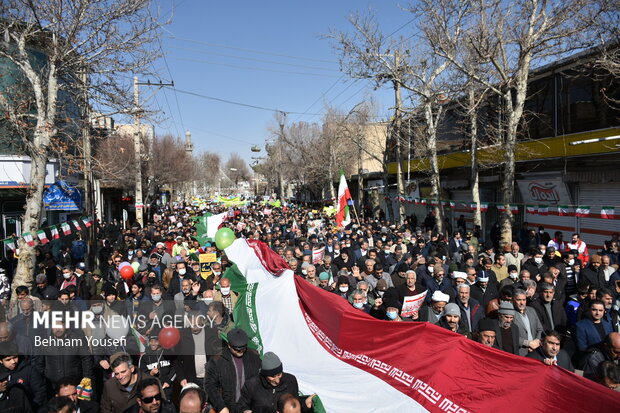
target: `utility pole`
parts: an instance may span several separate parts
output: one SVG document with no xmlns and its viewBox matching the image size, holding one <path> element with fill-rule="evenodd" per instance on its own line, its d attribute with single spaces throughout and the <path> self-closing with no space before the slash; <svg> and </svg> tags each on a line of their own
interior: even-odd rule
<svg viewBox="0 0 620 413">
<path fill-rule="evenodd" d="M 279 121 L 280 135 L 278 141 L 276 141 L 277 159 L 278 165 L 282 165 L 282 160 L 281 145 L 284 139 L 284 131 L 286 119 L 286 112 L 281 112 L 282 117 Z M 282 176 L 280 166 L 277 169 L 277 193 L 280 200 L 283 200 L 283 187 Z"/>
<path fill-rule="evenodd" d="M 86 242 L 88 247 L 87 262 L 89 268 L 93 268 L 95 256 L 96 234 L 97 222 L 94 205 L 92 164 L 91 160 L 92 154 L 90 130 L 90 110 L 88 96 L 88 74 L 85 66 L 83 71 L 80 75 L 82 84 L 82 137 L 84 164 L 83 174 L 84 178 L 85 204 L 85 212 L 94 220 L 91 228 L 87 229 L 87 238 Z"/>
<path fill-rule="evenodd" d="M 401 197 L 404 193 L 404 186 L 402 172 L 402 167 L 401 136 L 401 108 L 402 104 L 401 99 L 401 93 L 400 80 L 394 77 L 392 80 L 395 94 L 395 113 L 394 126 L 395 148 L 397 165 L 397 169 L 396 173 L 397 177 L 397 194 L 398 216 L 398 222 L 402 223 L 405 215 L 404 206 L 401 201 Z M 400 54 L 395 50 L 394 55 L 395 66 L 398 70 L 400 63 Z"/>
<path fill-rule="evenodd" d="M 134 160 L 136 165 L 135 200 L 136 220 L 142 228 L 144 224 L 143 214 L 144 210 L 142 184 L 142 146 L 141 141 L 142 135 L 141 131 L 140 118 L 142 112 L 139 99 L 139 86 L 156 86 L 160 87 L 169 86 L 174 87 L 174 83 L 152 83 L 149 81 L 145 83 L 138 82 L 138 77 L 134 76 L 133 82 L 134 100 L 134 148 L 135 156 Z"/>
</svg>

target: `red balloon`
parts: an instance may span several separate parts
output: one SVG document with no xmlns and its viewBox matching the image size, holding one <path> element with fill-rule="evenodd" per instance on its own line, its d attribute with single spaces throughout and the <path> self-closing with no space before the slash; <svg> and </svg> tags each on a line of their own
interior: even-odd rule
<svg viewBox="0 0 620 413">
<path fill-rule="evenodd" d="M 120 274 L 123 279 L 127 280 L 131 280 L 133 277 L 134 273 L 134 269 L 129 265 L 128 266 L 124 266 L 124 267 L 120 269 Z"/>
<path fill-rule="evenodd" d="M 162 348 L 166 349 L 170 349 L 177 345 L 180 340 L 180 333 L 177 327 L 164 327 L 160 332 L 158 336 L 159 342 Z"/>
</svg>

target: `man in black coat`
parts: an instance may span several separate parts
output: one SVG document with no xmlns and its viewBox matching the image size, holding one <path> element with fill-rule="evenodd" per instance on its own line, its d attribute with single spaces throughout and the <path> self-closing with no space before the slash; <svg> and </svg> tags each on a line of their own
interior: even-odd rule
<svg viewBox="0 0 620 413">
<path fill-rule="evenodd" d="M 35 346 L 40 352 L 36 360 L 36 366 L 39 371 L 43 373 L 49 384 L 53 383 L 59 379 L 66 376 L 76 376 L 82 378 L 93 378 L 93 358 L 89 353 L 87 341 L 81 329 L 67 329 L 64 322 L 61 321 L 52 327 L 52 334 L 48 337 L 42 337 L 39 345 L 35 341 Z"/>
<path fill-rule="evenodd" d="M 542 277 L 544 273 L 548 271 L 548 268 L 543 259 L 543 254 L 539 249 L 535 249 L 530 252 L 531 257 L 523 263 L 522 268 L 527 270 L 530 274 L 531 279 L 538 282 Z"/>
<path fill-rule="evenodd" d="M 0 344 L 0 373 L 8 372 L 9 376 L 9 385 L 15 385 L 20 384 L 26 393 L 28 398 L 32 401 L 32 408 L 37 409 L 43 406 L 46 400 L 45 384 L 42 376 L 35 368 L 29 359 L 25 359 L 19 356 L 17 345 L 12 342 L 5 342 Z"/>
<path fill-rule="evenodd" d="M 259 375 L 248 380 L 242 388 L 239 401 L 234 412 L 242 413 L 247 410 L 274 413 L 276 413 L 277 404 L 280 397 L 285 394 L 297 395 L 299 391 L 297 380 L 294 375 L 283 372 L 282 364 L 278 356 L 271 352 L 268 352 L 264 354 Z M 312 412 L 312 395 L 304 400 L 299 399 L 303 412 Z"/>
<path fill-rule="evenodd" d="M 555 299 L 555 288 L 552 284 L 546 283 L 542 283 L 540 286 L 540 294 L 539 298 L 531 303 L 531 307 L 536 311 L 543 327 L 543 331 L 549 331 L 554 330 L 565 334 L 567 327 L 567 316 L 562 301 Z"/>
<path fill-rule="evenodd" d="M 602 259 L 600 255 L 595 254 L 591 257 L 590 262 L 586 267 L 582 269 L 579 275 L 580 282 L 583 282 L 583 280 L 587 280 L 588 284 L 593 287 L 597 289 L 607 286 L 604 273 L 601 268 Z"/>
<path fill-rule="evenodd" d="M 496 325 L 496 337 L 497 347 L 509 353 L 518 354 L 519 348 L 519 328 L 513 322 L 515 315 L 515 311 L 513 305 L 508 302 L 501 302 L 498 312 L 499 321 Z"/>
<path fill-rule="evenodd" d="M 228 342 L 221 355 L 213 357 L 208 363 L 205 381 L 205 388 L 208 398 L 217 413 L 225 408 L 232 412 L 240 396 L 244 384 L 250 379 L 257 376 L 261 366 L 261 361 L 256 351 L 247 348 L 248 338 L 246 333 L 242 329 L 236 328 L 229 332 L 227 336 Z"/>
<path fill-rule="evenodd" d="M 566 351 L 561 348 L 561 336 L 557 331 L 553 330 L 547 332 L 542 341 L 541 345 L 533 351 L 528 353 L 527 357 L 541 361 L 549 366 L 556 365 L 572 372 L 574 372 L 574 368 L 571 362 L 570 357 Z"/>
</svg>

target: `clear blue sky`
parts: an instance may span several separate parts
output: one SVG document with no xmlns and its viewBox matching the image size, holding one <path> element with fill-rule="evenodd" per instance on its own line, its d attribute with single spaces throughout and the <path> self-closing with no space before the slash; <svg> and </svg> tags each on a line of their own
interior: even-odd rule
<svg viewBox="0 0 620 413">
<path fill-rule="evenodd" d="M 263 146 L 270 126 L 275 125 L 273 112 L 234 105 L 193 96 L 179 92 L 184 91 L 257 106 L 307 114 L 289 116 L 290 121 L 318 122 L 326 101 L 346 112 L 366 96 L 374 96 L 379 104 L 379 114 L 386 114 L 393 103 L 391 90 L 373 91 L 368 81 L 354 81 L 341 73 L 332 41 L 320 37 L 331 29 L 350 30 L 347 16 L 352 12 L 374 10 L 384 33 L 391 33 L 412 19 L 412 15 L 398 8 L 400 3 L 391 0 L 357 1 L 314 1 L 278 0 L 229 2 L 205 0 L 175 0 L 173 21 L 164 29 L 161 46 L 166 58 L 154 63 L 163 81 L 174 80 L 177 93 L 168 88 L 158 91 L 148 104 L 153 109 L 161 109 L 165 114 L 156 132 L 183 136 L 186 129 L 192 132 L 195 151 L 211 150 L 219 153 L 225 161 L 231 152 L 237 152 L 249 162 L 252 155 L 250 149 L 253 144 Z M 171 6 L 162 0 L 162 13 L 168 13 Z M 413 28 L 405 27 L 398 34 L 412 33 Z M 151 94 L 144 88 L 140 93 L 146 97 Z"/>
</svg>

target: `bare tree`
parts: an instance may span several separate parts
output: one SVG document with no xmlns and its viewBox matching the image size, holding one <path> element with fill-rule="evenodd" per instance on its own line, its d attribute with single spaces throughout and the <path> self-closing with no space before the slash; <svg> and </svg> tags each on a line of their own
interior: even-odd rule
<svg viewBox="0 0 620 413">
<path fill-rule="evenodd" d="M 236 153 L 231 153 L 228 159 L 225 164 L 225 173 L 233 182 L 237 186 L 240 181 L 248 181 L 252 179 L 252 174 L 246 162 Z"/>
<path fill-rule="evenodd" d="M 159 185 L 172 185 L 189 181 L 193 178 L 194 166 L 194 161 L 185 147 L 185 143 L 179 138 L 171 135 L 165 135 L 161 137 L 156 137 L 153 141 L 153 146 L 151 150 L 152 155 L 151 164 L 151 172 L 154 179 Z"/>
<path fill-rule="evenodd" d="M 94 172 L 98 178 L 112 184 L 116 187 L 121 188 L 130 189 L 135 186 L 135 166 L 134 140 L 133 136 L 123 134 L 119 135 L 113 135 L 100 140 L 97 142 L 93 156 L 93 166 Z"/>
<path fill-rule="evenodd" d="M 156 36 L 160 25 L 152 15 L 150 0 L 77 0 L 70 2 L 51 0 L 25 1 L 16 0 L 5 0 L 0 8 L 0 31 L 4 35 L 0 46 L 0 57 L 10 62 L 29 98 L 29 104 L 18 104 L 5 97 L 0 104 L 4 105 L 7 120 L 15 129 L 19 129 L 25 153 L 31 158 L 30 184 L 26 198 L 26 209 L 23 221 L 24 230 L 34 233 L 38 228 L 41 218 L 46 166 L 54 140 L 63 130 L 65 120 L 62 109 L 63 95 L 88 84 L 91 97 L 107 108 L 121 108 L 132 100 L 127 99 L 127 87 L 118 78 L 119 74 L 132 72 L 144 68 L 154 57 L 154 53 L 146 47 Z M 34 249 L 22 242 L 15 284 L 22 285 L 30 283 L 34 272 Z"/>
<path fill-rule="evenodd" d="M 429 29 L 425 33 L 436 54 L 448 60 L 458 69 L 500 97 L 502 114 L 504 120 L 502 150 L 504 158 L 501 185 L 503 212 L 500 219 L 502 237 L 501 246 L 510 244 L 512 237 L 512 216 L 509 204 L 513 202 L 515 171 L 515 150 L 519 126 L 522 124 L 530 70 L 533 65 L 542 64 L 583 46 L 585 37 L 592 32 L 581 22 L 581 15 L 592 13 L 590 1 L 584 0 L 552 1 L 529 0 L 514 2 L 507 2 L 499 0 L 419 0 Z M 475 52 L 487 76 L 483 77 L 466 64 L 464 51 L 469 48 Z M 467 29 L 462 31 L 447 30 L 456 16 L 464 11 L 462 26 Z"/>
<path fill-rule="evenodd" d="M 221 159 L 219 154 L 207 151 L 204 151 L 195 161 L 194 178 L 201 187 L 203 192 L 206 193 L 210 190 L 217 187 L 221 176 Z"/>
</svg>

